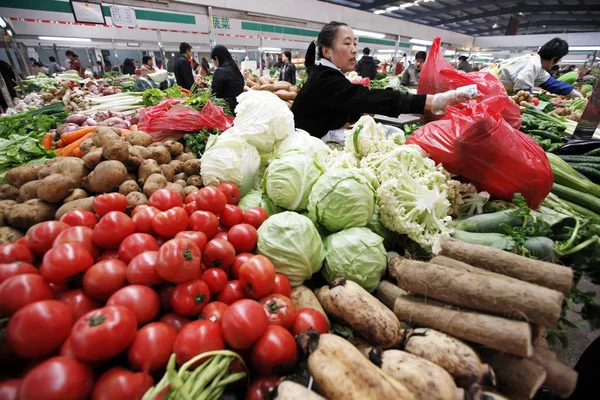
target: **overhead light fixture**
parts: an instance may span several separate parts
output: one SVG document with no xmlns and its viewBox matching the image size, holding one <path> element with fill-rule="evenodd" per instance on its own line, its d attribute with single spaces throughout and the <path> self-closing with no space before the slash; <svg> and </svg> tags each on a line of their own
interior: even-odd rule
<svg viewBox="0 0 600 400">
<path fill-rule="evenodd" d="M 354 32 L 356 36 L 363 37 L 367 37 L 381 39 L 385 38 L 385 34 L 376 33 L 367 31 L 357 30 L 355 28 Z"/>
<path fill-rule="evenodd" d="M 88 38 L 79 38 L 61 37 L 43 36 L 39 36 L 39 40 L 56 41 L 60 41 L 81 42 L 91 42 L 92 40 Z"/>
<path fill-rule="evenodd" d="M 492 27 L 492 29 L 495 29 L 499 28 L 499 27 L 498 23 L 495 23 Z"/>
<path fill-rule="evenodd" d="M 449 50 L 445 50 L 444 55 L 449 56 L 455 55 L 457 51 L 453 50 L 447 49 Z"/>
<path fill-rule="evenodd" d="M 522 16 L 523 14 L 524 16 L 523 12 L 519 12 L 518 14 Z"/>
<path fill-rule="evenodd" d="M 380 53 L 394 53 L 395 50 L 391 49 L 377 49 L 377 52 Z"/>
<path fill-rule="evenodd" d="M 410 38 L 409 43 L 413 44 L 417 44 L 421 45 L 428 46 L 432 45 L 433 43 L 434 42 L 425 40 L 417 39 L 411 39 Z"/>
<path fill-rule="evenodd" d="M 129 47 L 140 47 L 140 43 L 133 43 L 129 42 L 125 44 Z"/>
<path fill-rule="evenodd" d="M 473 56 L 493 56 L 493 54 L 491 53 L 472 53 Z"/>
<path fill-rule="evenodd" d="M 569 47 L 569 50 L 580 51 L 599 50 L 600 50 L 600 46 L 572 46 L 574 47 Z"/>
<path fill-rule="evenodd" d="M 261 47 L 263 48 L 259 48 L 260 51 L 269 52 L 280 52 L 281 50 L 281 48 Z"/>
<path fill-rule="evenodd" d="M 418 4 L 410 2 L 412 3 L 405 3 L 401 5 L 400 6 L 401 9 L 404 9 L 410 7 L 415 6 Z"/>
<path fill-rule="evenodd" d="M 12 37 L 13 35 L 13 34 L 12 30 L 8 29 L 5 31 L 9 34 L 8 35 Z"/>
<path fill-rule="evenodd" d="M 246 50 L 240 49 L 231 49 L 230 52 L 233 53 L 246 53 Z"/>
<path fill-rule="evenodd" d="M 387 11 L 383 10 L 378 10 L 374 11 L 374 14 L 381 15 L 379 14 L 383 14 Z"/>
<path fill-rule="evenodd" d="M 577 60 L 565 59 L 561 59 L 560 63 L 583 63 L 587 60 Z"/>
<path fill-rule="evenodd" d="M 412 45 L 411 49 L 417 51 L 426 51 L 427 49 L 426 47 L 417 45 Z"/>
<path fill-rule="evenodd" d="M 384 10 L 387 12 L 392 12 L 397 10 L 401 8 L 397 6 L 391 6 L 393 7 L 389 7 Z"/>
<path fill-rule="evenodd" d="M 176 55 L 173 53 L 171 53 L 172 57 L 174 57 Z"/>
<path fill-rule="evenodd" d="M 0 27 L 5 28 L 7 25 L 3 18 L 1 16 L 0 18 Z"/>
<path fill-rule="evenodd" d="M 494 58 L 494 57 L 478 56 L 475 57 L 478 59 L 489 60 L 493 60 Z"/>
</svg>

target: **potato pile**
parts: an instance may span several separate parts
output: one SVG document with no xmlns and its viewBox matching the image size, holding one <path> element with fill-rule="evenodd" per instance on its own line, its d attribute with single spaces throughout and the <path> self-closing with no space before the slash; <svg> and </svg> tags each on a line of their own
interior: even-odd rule
<svg viewBox="0 0 600 400">
<path fill-rule="evenodd" d="M 532 103 L 535 96 L 532 94 L 528 92 L 521 90 L 516 95 L 509 97 L 518 105 L 525 108 L 529 106 L 533 106 L 534 104 Z"/>
<path fill-rule="evenodd" d="M 283 81 L 275 81 L 275 79 L 266 77 L 265 76 L 258 78 L 255 76 L 251 76 L 246 79 L 246 85 L 249 89 L 258 90 L 270 91 L 274 93 L 287 104 L 290 109 L 299 90 L 296 86 L 292 86 L 289 82 Z"/>
<path fill-rule="evenodd" d="M 0 186 L 0 243 L 12 242 L 23 236 L 24 232 L 35 224 L 48 220 L 59 219 L 67 212 L 79 209 L 93 211 L 94 195 L 117 191 L 128 198 L 128 212 L 138 205 L 147 204 L 148 197 L 158 189 L 169 188 L 181 194 L 183 199 L 187 194 L 197 191 L 202 182 L 200 175 L 200 160 L 192 153 L 185 152 L 182 144 L 173 140 L 153 144 L 151 135 L 141 131 L 129 132 L 122 137 L 119 129 L 107 127 L 97 127 L 91 138 L 84 141 L 80 147 L 84 157 L 58 157 L 50 160 L 45 164 L 34 164 L 19 166 L 8 171 L 6 175 L 7 184 Z"/>
</svg>

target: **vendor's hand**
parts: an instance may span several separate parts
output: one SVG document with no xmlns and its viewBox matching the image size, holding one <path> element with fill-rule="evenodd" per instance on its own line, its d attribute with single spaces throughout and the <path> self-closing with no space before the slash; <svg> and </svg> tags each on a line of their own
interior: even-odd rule
<svg viewBox="0 0 600 400">
<path fill-rule="evenodd" d="M 584 96 L 578 91 L 574 89 L 566 96 L 572 99 L 575 98 L 584 98 Z"/>
<path fill-rule="evenodd" d="M 448 91 L 443 93 L 435 94 L 433 98 L 431 109 L 433 114 L 443 114 L 448 106 L 456 105 L 456 104 L 470 100 L 478 95 L 477 90 L 475 85 L 471 85 Z"/>
</svg>

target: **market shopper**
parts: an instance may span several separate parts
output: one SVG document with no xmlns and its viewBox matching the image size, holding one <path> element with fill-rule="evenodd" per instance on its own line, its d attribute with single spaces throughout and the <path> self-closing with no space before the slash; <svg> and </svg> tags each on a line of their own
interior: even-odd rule
<svg viewBox="0 0 600 400">
<path fill-rule="evenodd" d="M 560 38 L 554 38 L 539 48 L 538 53 L 534 53 L 508 60 L 498 65 L 494 65 L 483 70 L 494 73 L 504 85 L 508 92 L 517 92 L 521 90 L 530 91 L 535 87 L 541 87 L 549 92 L 561 95 L 565 95 L 571 98 L 583 98 L 582 94 L 573 88 L 573 86 L 558 80 L 551 76 L 547 71 L 557 64 L 569 52 L 568 43 Z"/>
<path fill-rule="evenodd" d="M 366 78 L 374 79 L 377 71 L 377 65 L 375 61 L 371 55 L 370 57 L 370 50 L 367 46 L 363 50 L 363 55 L 361 59 L 357 62 L 356 67 L 356 71 L 361 77 Z"/>
<path fill-rule="evenodd" d="M 212 74 L 210 70 L 210 67 L 208 62 L 206 58 L 202 57 L 199 69 L 199 75 L 204 77 L 209 76 Z"/>
<path fill-rule="evenodd" d="M 64 66 L 66 70 L 70 70 L 71 68 L 71 64 L 74 58 L 75 53 L 73 51 L 69 50 L 68 49 L 65 53 L 66 58 L 64 62 Z"/>
<path fill-rule="evenodd" d="M 421 70 L 421 68 L 425 62 L 426 58 L 426 51 L 418 51 L 415 56 L 415 62 L 408 67 L 404 72 L 402 76 L 401 83 L 404 86 L 411 88 L 417 88 Z"/>
<path fill-rule="evenodd" d="M 60 66 L 61 65 L 57 62 L 55 57 L 51 56 L 49 58 L 50 63 L 48 69 L 48 73 L 51 77 L 52 76 L 57 73 L 64 71 L 64 68 Z"/>
<path fill-rule="evenodd" d="M 282 60 L 283 64 L 280 68 L 280 72 L 279 81 L 286 81 L 294 85 L 296 84 L 296 68 L 291 62 L 291 51 L 284 51 L 282 54 Z"/>
<path fill-rule="evenodd" d="M 357 40 L 352 29 L 346 23 L 330 22 L 320 32 L 317 39 L 309 45 L 305 58 L 305 63 L 309 74 L 306 82 L 295 99 L 292 110 L 297 128 L 305 130 L 313 136 L 321 138 L 330 132 L 342 129 L 347 125 L 356 122 L 363 113 L 380 114 L 396 118 L 401 113 L 421 113 L 428 112 L 443 113 L 446 107 L 468 99 L 458 96 L 456 90 L 434 95 L 412 95 L 390 90 L 371 90 L 361 85 L 353 84 L 343 74 L 355 70 L 357 51 Z"/>
<path fill-rule="evenodd" d="M 153 59 L 151 56 L 145 55 L 147 56 L 143 56 L 142 62 L 143 64 L 140 69 L 140 74 L 143 78 L 144 77 L 155 72 L 155 70 L 153 64 Z"/>
<path fill-rule="evenodd" d="M 128 59 L 130 58 L 125 58 L 122 68 L 122 73 L 126 75 L 134 75 L 135 73 L 135 65 L 133 61 L 134 60 Z"/>
<path fill-rule="evenodd" d="M 238 67 L 227 48 L 221 45 L 216 45 L 212 50 L 211 55 L 211 59 L 216 68 L 213 78 L 212 85 L 212 91 L 216 96 L 225 100 L 229 105 L 231 111 L 233 112 L 237 104 L 236 97 L 242 93 L 244 88 L 244 78 Z"/>
<path fill-rule="evenodd" d="M 190 89 L 194 83 L 194 79 L 192 67 L 189 60 L 191 59 L 192 55 L 191 46 L 187 43 L 184 42 L 180 44 L 180 54 L 175 61 L 174 68 L 174 72 L 176 79 L 178 85 L 185 89 Z"/>
<path fill-rule="evenodd" d="M 457 70 L 460 70 L 466 72 L 472 72 L 472 68 L 471 64 L 469 64 L 467 56 L 460 56 L 459 59 L 459 64 L 458 62 Z"/>
</svg>

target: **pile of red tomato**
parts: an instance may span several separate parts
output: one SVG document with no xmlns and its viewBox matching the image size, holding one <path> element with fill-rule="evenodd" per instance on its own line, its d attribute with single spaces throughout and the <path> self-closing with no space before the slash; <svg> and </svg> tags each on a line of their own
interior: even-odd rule
<svg viewBox="0 0 600 400">
<path fill-rule="evenodd" d="M 0 245 L 0 316 L 9 317 L 0 354 L 0 364 L 6 367 L 27 363 L 17 375 L 0 382 L 0 399 L 139 399 L 163 372 L 171 354 L 175 353 L 179 365 L 204 352 L 228 348 L 241 353 L 254 380 L 246 394 L 247 399 L 265 399 L 265 388 L 275 385 L 278 376 L 292 371 L 298 358 L 294 335 L 309 328 L 324 332 L 328 329 L 326 320 L 320 313 L 311 309 L 296 310 L 290 298 L 291 287 L 288 278 L 276 272 L 269 258 L 253 254 L 258 237 L 257 228 L 269 217 L 262 208 L 255 207 L 243 212 L 238 206 L 239 188 L 226 182 L 216 187 L 206 187 L 183 198 L 173 190 L 161 189 L 151 195 L 147 206 L 137 206 L 128 216 L 126 196 L 116 193 L 97 196 L 94 202 L 95 213 L 78 210 L 67 213 L 59 220 L 38 224 L 16 243 Z M 18 372 L 9 367 L 9 373 Z"/>
</svg>

